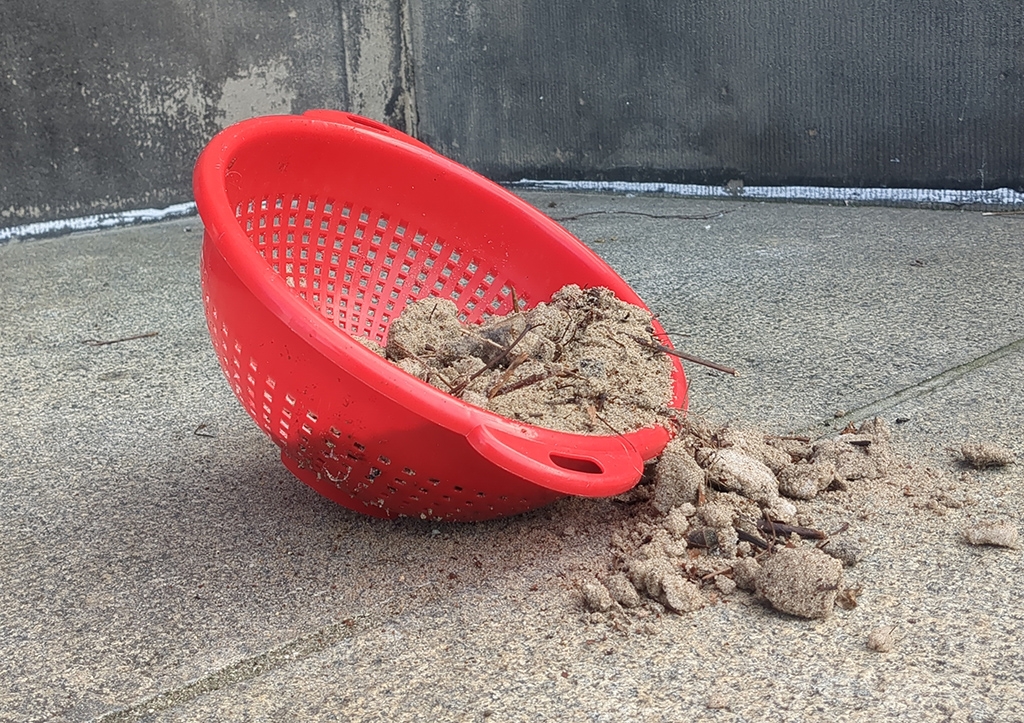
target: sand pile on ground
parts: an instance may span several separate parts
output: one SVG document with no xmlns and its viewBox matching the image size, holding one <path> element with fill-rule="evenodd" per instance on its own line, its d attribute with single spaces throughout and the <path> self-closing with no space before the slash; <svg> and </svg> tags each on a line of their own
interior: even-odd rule
<svg viewBox="0 0 1024 723">
<path fill-rule="evenodd" d="M 1017 457 L 1013 451 L 996 444 L 982 442 L 964 443 L 960 448 L 959 453 L 964 464 L 977 469 L 985 469 L 1005 466 L 1015 463 Z"/>
<path fill-rule="evenodd" d="M 655 424 L 671 426 L 677 434 L 637 487 L 616 499 L 634 509 L 611 540 L 606 573 L 582 584 L 583 601 L 594 621 L 625 629 L 629 621 L 669 612 L 688 613 L 723 599 L 755 600 L 798 618 L 825 618 L 837 607 L 855 608 L 861 588 L 845 578 L 866 552 L 854 524 L 885 506 L 942 513 L 971 503 L 964 487 L 943 471 L 915 465 L 893 453 L 889 426 L 878 417 L 824 438 L 772 435 L 737 425 L 715 426 L 691 416 L 679 420 L 668 406 L 672 395 L 672 366 L 651 326 L 651 313 L 618 300 L 610 290 L 566 286 L 548 302 L 474 325 L 462 323 L 454 302 L 431 297 L 411 304 L 391 325 L 386 349 L 375 350 L 409 373 L 466 401 L 507 417 L 558 430 L 586 434 L 616 434 Z M 962 531 L 961 539 L 968 544 L 1018 548 L 1018 528 L 1004 520 L 983 520 Z M 952 451 L 964 469 L 981 470 L 1015 463 L 1014 452 L 988 443 L 968 443 Z M 882 629 L 869 647 L 883 652 L 892 641 Z"/>
<path fill-rule="evenodd" d="M 882 419 L 872 419 L 820 440 L 797 436 L 779 436 L 733 426 L 713 427 L 690 417 L 639 486 L 618 499 L 636 509 L 612 538 L 607 574 L 582 585 L 582 595 L 593 622 L 606 622 L 623 629 L 630 620 L 668 612 L 685 613 L 736 596 L 766 604 L 781 612 L 804 618 L 827 618 L 836 606 L 855 608 L 861 588 L 846 581 L 846 571 L 860 561 L 865 551 L 854 529 L 857 516 L 867 517 L 880 500 L 939 513 L 971 503 L 939 470 L 919 467 L 897 456 L 892 449 L 890 429 Z M 963 531 L 963 539 L 971 544 L 1017 547 L 1020 541 L 1014 524 L 1004 521 L 983 521 Z M 849 519 L 830 528 L 812 526 L 816 519 L 836 519 L 836 515 Z"/>
</svg>

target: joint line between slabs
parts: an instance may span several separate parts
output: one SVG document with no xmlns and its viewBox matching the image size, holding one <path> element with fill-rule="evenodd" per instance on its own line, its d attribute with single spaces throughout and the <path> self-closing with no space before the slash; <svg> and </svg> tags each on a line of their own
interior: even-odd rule
<svg viewBox="0 0 1024 723">
<path fill-rule="evenodd" d="M 155 713 L 188 703 L 203 695 L 254 679 L 264 674 L 309 657 L 355 635 L 356 629 L 350 621 L 337 623 L 319 629 L 260 654 L 237 661 L 203 677 L 174 689 L 165 691 L 123 708 L 108 712 L 94 719 L 95 723 L 125 723 L 141 720 Z"/>
<path fill-rule="evenodd" d="M 1014 352 L 1024 351 L 1024 337 L 963 364 L 953 367 L 922 381 L 902 389 L 886 397 L 853 410 L 838 418 L 827 420 L 811 426 L 808 430 L 823 427 L 844 426 L 850 422 L 856 422 L 876 415 L 877 413 L 903 402 L 938 390 L 974 371 L 984 367 Z"/>
</svg>

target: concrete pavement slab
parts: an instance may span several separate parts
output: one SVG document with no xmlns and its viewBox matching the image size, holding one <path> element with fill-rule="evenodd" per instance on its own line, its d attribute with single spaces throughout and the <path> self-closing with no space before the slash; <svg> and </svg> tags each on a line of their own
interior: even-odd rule
<svg viewBox="0 0 1024 723">
<path fill-rule="evenodd" d="M 642 209 L 634 199 L 587 195 L 526 195 L 604 256 L 658 313 L 680 348 L 740 369 L 737 380 L 688 366 L 693 381 L 695 409 L 714 408 L 718 415 L 742 417 L 793 428 L 861 407 L 1024 337 L 1024 254 L 1020 253 L 1022 217 L 970 213 L 756 203 L 690 202 L 644 198 Z"/>
<path fill-rule="evenodd" d="M 0 361 L 3 365 L 0 509 L 0 718 L 7 720 L 410 719 L 484 720 L 875 719 L 893 714 L 916 720 L 1024 720 L 1020 693 L 1022 553 L 964 546 L 958 528 L 985 514 L 1022 521 L 1022 465 L 961 477 L 946 449 L 969 437 L 996 441 L 1024 453 L 1024 259 L 1020 218 L 970 213 L 633 198 L 587 194 L 524 193 L 605 257 L 659 313 L 680 348 L 740 368 L 737 379 L 689 365 L 692 409 L 777 430 L 819 430 L 865 411 L 890 419 L 898 448 L 944 468 L 964 500 L 943 510 L 866 489 L 857 531 L 871 552 L 849 575 L 865 587 L 858 608 L 812 624 L 746 604 L 718 604 L 686 616 L 665 615 L 623 632 L 592 623 L 580 604 L 579 584 L 605 568 L 609 538 L 626 512 L 610 501 L 567 500 L 518 518 L 470 526 L 370 520 L 326 502 L 294 480 L 231 395 L 209 346 L 198 291 L 200 224 L 194 219 L 0 246 Z M 880 655 L 863 646 L 870 629 L 895 626 L 900 642 L 895 653 Z"/>
</svg>

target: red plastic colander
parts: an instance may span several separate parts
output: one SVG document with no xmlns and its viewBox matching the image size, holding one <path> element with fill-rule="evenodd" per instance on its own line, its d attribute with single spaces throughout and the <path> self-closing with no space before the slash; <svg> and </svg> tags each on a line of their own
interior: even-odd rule
<svg viewBox="0 0 1024 723">
<path fill-rule="evenodd" d="M 194 171 L 194 193 L 205 228 L 202 256 L 202 288 L 209 331 L 223 370 L 243 407 L 280 448 L 285 466 L 319 493 L 355 511 L 382 517 L 413 516 L 441 520 L 480 520 L 524 512 L 566 495 L 611 496 L 630 489 L 640 478 L 645 461 L 659 456 L 671 433 L 658 425 L 623 435 L 590 436 L 553 431 L 510 420 L 468 404 L 409 375 L 352 339 L 356 335 L 385 342 L 390 323 L 410 301 L 430 295 L 453 299 L 463 319 L 473 323 L 512 310 L 513 295 L 530 308 L 567 284 L 608 287 L 622 300 L 643 306 L 635 292 L 604 262 L 562 227 L 516 196 L 404 134 L 372 120 L 337 111 L 311 111 L 301 116 L 271 116 L 240 122 L 217 135 L 201 153 Z M 687 384 L 681 365 L 674 359 L 674 408 L 686 409 Z"/>
</svg>

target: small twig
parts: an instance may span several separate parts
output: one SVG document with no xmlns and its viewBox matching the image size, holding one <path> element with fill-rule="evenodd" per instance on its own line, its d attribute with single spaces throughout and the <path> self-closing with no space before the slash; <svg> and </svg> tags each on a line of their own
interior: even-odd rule
<svg viewBox="0 0 1024 723">
<path fill-rule="evenodd" d="M 761 549 L 766 550 L 770 547 L 762 538 L 737 528 L 736 530 L 739 540 L 745 541 Z"/>
<path fill-rule="evenodd" d="M 714 369 L 721 372 L 735 376 L 739 373 L 735 369 L 706 360 L 702 358 L 679 351 L 661 344 L 649 342 L 639 337 L 633 336 L 635 341 L 645 347 L 655 351 L 672 355 L 682 359 L 688 361 Z"/>
<path fill-rule="evenodd" d="M 500 389 L 488 398 L 493 398 L 500 395 L 509 393 L 546 380 L 557 374 L 554 372 L 540 372 L 520 379 L 506 387 Z"/>
<path fill-rule="evenodd" d="M 608 210 L 601 210 L 599 211 L 590 211 L 564 217 L 552 217 L 552 221 L 561 222 L 579 220 L 585 217 L 601 215 L 625 215 L 642 217 L 654 219 L 679 220 L 711 220 L 721 218 L 727 213 L 733 212 L 730 210 L 724 210 L 707 214 L 699 215 L 671 214 L 656 214 L 634 211 Z"/>
<path fill-rule="evenodd" d="M 713 570 L 699 577 L 699 581 L 705 582 L 709 581 L 720 575 L 725 575 L 727 576 L 733 572 L 733 566 L 727 566 L 718 570 Z"/>
<path fill-rule="evenodd" d="M 626 345 L 621 342 L 611 330 L 605 328 L 605 337 L 610 341 L 614 343 L 620 347 L 620 348 L 625 349 Z"/>
<path fill-rule="evenodd" d="M 467 336 L 473 337 L 477 340 L 482 342 L 498 350 L 503 351 L 505 347 L 493 340 L 477 332 L 475 327 L 470 328 L 460 327 L 459 332 Z"/>
<path fill-rule="evenodd" d="M 850 522 L 843 522 L 836 529 L 831 532 L 827 533 L 827 536 L 830 537 L 840 534 L 848 530 L 850 526 Z"/>
<path fill-rule="evenodd" d="M 455 396 L 459 396 L 473 381 L 486 372 L 492 369 L 505 359 L 511 353 L 514 348 L 530 331 L 542 325 L 539 324 L 526 326 L 522 332 L 506 347 L 502 353 L 496 356 L 488 362 L 479 370 L 451 389 L 451 393 Z"/>
<path fill-rule="evenodd" d="M 602 416 L 595 411 L 595 415 L 600 422 L 617 436 L 624 436 L 622 432 L 616 429 Z"/>
<path fill-rule="evenodd" d="M 511 361 L 508 367 L 497 383 L 492 386 L 487 395 L 488 401 L 499 395 L 503 386 L 512 376 L 515 372 L 517 368 L 529 358 L 529 354 L 520 354 Z"/>
<path fill-rule="evenodd" d="M 151 338 L 157 336 L 160 332 L 155 331 L 109 340 L 102 340 L 90 339 L 82 340 L 82 343 L 94 347 L 98 347 L 129 341 L 147 338 Z"/>
<path fill-rule="evenodd" d="M 800 537 L 806 539 L 817 539 L 821 540 L 827 538 L 826 533 L 820 530 L 775 522 L 767 518 L 763 518 L 756 521 L 757 528 L 761 531 L 776 537 L 787 537 L 791 534 L 795 533 Z"/>
<path fill-rule="evenodd" d="M 394 347 L 399 353 L 418 362 L 426 371 L 426 381 L 430 384 L 430 379 L 435 376 L 443 382 L 448 388 L 451 394 L 453 389 L 453 383 L 447 379 L 439 372 L 418 355 L 401 344 L 394 340 L 390 340 L 388 345 Z"/>
<path fill-rule="evenodd" d="M 200 423 L 193 431 L 193 435 L 199 437 L 214 438 L 216 435 L 206 432 L 201 431 L 209 426 L 205 423 Z"/>
</svg>

